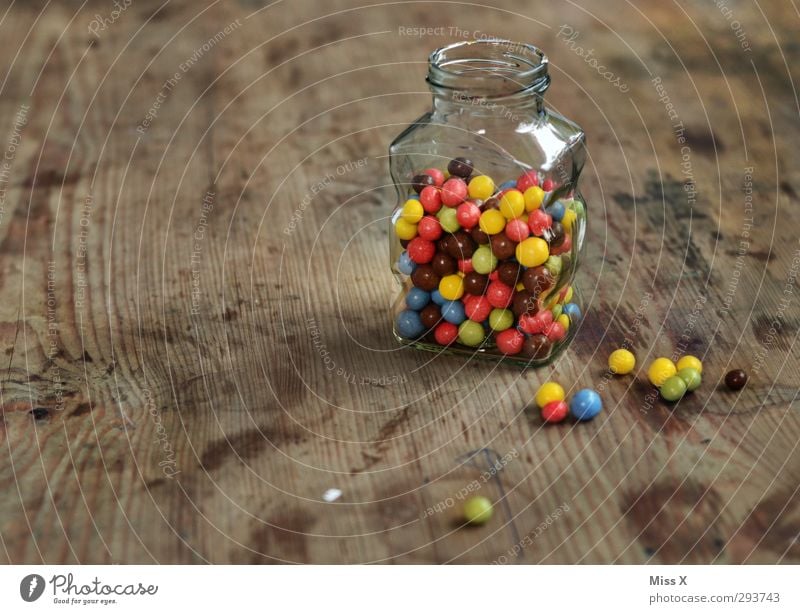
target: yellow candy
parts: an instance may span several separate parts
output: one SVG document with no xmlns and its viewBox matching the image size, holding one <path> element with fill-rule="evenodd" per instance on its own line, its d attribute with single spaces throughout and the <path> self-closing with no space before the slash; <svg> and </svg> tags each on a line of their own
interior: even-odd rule
<svg viewBox="0 0 800 614">
<path fill-rule="evenodd" d="M 517 190 L 510 190 L 503 195 L 499 203 L 499 210 L 506 219 L 514 219 L 519 217 L 525 212 L 525 201 L 522 193 Z"/>
<path fill-rule="evenodd" d="M 516 285 L 515 289 L 520 292 L 524 290 L 525 290 L 525 288 L 524 283 L 520 282 Z"/>
<path fill-rule="evenodd" d="M 463 280 L 458 274 L 452 274 L 444 277 L 440 280 L 439 291 L 443 298 L 451 301 L 458 300 L 464 295 L 464 287 Z"/>
<path fill-rule="evenodd" d="M 481 214 L 479 221 L 479 228 L 485 233 L 489 235 L 494 235 L 500 233 L 505 228 L 506 220 L 500 211 L 495 209 L 488 209 Z"/>
<path fill-rule="evenodd" d="M 677 370 L 675 364 L 668 358 L 660 357 L 653 361 L 648 370 L 648 377 L 650 382 L 655 386 L 659 387 L 669 378 L 677 374 Z"/>
<path fill-rule="evenodd" d="M 477 199 L 486 200 L 492 196 L 495 188 L 493 180 L 489 177 L 484 175 L 480 175 L 475 177 L 469 182 L 468 187 L 469 197 Z"/>
<path fill-rule="evenodd" d="M 691 368 L 696 369 L 698 373 L 702 373 L 702 363 L 696 356 L 687 355 L 680 358 L 676 364 L 677 372 L 684 368 Z"/>
<path fill-rule="evenodd" d="M 564 296 L 564 298 L 562 302 L 566 304 L 570 302 L 574 294 L 572 286 L 570 286 Z"/>
<path fill-rule="evenodd" d="M 636 361 L 633 353 L 625 349 L 617 349 L 609 355 L 608 362 L 609 369 L 612 373 L 622 375 L 630 373 L 634 369 Z"/>
<path fill-rule="evenodd" d="M 417 224 L 422 218 L 425 212 L 423 207 L 420 201 L 413 199 L 409 199 L 405 203 L 402 209 L 400 218 L 411 224 Z"/>
<path fill-rule="evenodd" d="M 544 191 L 539 186 L 534 186 L 527 189 L 524 193 L 524 199 L 525 209 L 530 212 L 540 207 L 544 197 Z"/>
<path fill-rule="evenodd" d="M 570 321 L 569 316 L 566 314 L 560 314 L 556 320 L 558 322 L 563 326 L 565 331 L 569 331 Z"/>
<path fill-rule="evenodd" d="M 517 245 L 516 250 L 516 258 L 519 263 L 526 267 L 534 267 L 543 264 L 549 258 L 549 248 L 546 241 L 537 237 L 529 237 Z"/>
<path fill-rule="evenodd" d="M 573 226 L 577 218 L 577 213 L 573 210 L 570 209 L 566 210 L 562 219 L 561 223 L 566 232 L 570 232 L 573 230 Z"/>
<path fill-rule="evenodd" d="M 546 382 L 540 387 L 535 396 L 535 400 L 537 405 L 542 408 L 547 404 L 554 401 L 563 401 L 565 398 L 565 392 L 562 386 L 554 382 Z"/>
<path fill-rule="evenodd" d="M 417 225 L 408 222 L 401 217 L 395 222 L 395 230 L 398 237 L 402 240 L 410 240 L 417 236 Z"/>
</svg>

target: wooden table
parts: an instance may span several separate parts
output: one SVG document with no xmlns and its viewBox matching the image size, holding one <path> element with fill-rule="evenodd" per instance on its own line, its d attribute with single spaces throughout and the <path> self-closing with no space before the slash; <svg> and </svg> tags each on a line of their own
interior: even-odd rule
<svg viewBox="0 0 800 614">
<path fill-rule="evenodd" d="M 400 2 L 361 7 L 354 1 L 131 2 L 4 3 L 1 20 L 3 161 L 0 230 L 0 332 L 5 350 L 0 431 L 0 560 L 16 563 L 547 562 L 800 562 L 800 479 L 798 225 L 798 15 L 792 2 L 630 2 L 504 3 Z M 590 233 L 579 278 L 588 307 L 575 343 L 552 366 L 533 371 L 397 348 L 390 332 L 388 306 L 397 288 L 387 266 L 387 216 L 394 203 L 385 159 L 389 141 L 431 103 L 424 79 L 427 53 L 441 44 L 487 34 L 536 42 L 552 59 L 548 103 L 586 128 L 591 145 L 582 185 L 591 210 Z M 551 377 L 571 388 L 601 387 L 606 411 L 591 423 L 544 427 L 530 403 L 538 384 Z M 654 356 L 693 352 L 704 360 L 704 384 L 674 407 L 656 399 L 643 371 Z M 486 494 L 497 503 L 494 520 L 482 528 L 461 528 L 457 516 L 466 493 Z M 606 377 L 606 355 L 628 339 L 638 356 L 636 377 Z M 723 373 L 745 367 L 752 381 L 738 394 L 717 385 Z M 437 28 L 416 37 L 407 28 Z"/>
</svg>

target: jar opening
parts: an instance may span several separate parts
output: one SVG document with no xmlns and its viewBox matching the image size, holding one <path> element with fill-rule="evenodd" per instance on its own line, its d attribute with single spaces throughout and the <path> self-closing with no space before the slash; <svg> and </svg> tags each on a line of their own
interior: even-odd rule
<svg viewBox="0 0 800 614">
<path fill-rule="evenodd" d="M 523 93 L 542 94 L 549 84 L 547 56 L 535 46 L 505 40 L 491 39 L 487 40 L 458 42 L 435 50 L 429 57 L 428 81 L 432 88 L 459 92 L 466 97 L 494 98 L 505 97 Z"/>
</svg>

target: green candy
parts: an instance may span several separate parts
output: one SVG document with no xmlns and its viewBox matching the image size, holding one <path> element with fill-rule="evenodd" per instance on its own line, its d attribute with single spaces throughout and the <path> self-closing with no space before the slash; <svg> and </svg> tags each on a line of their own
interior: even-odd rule
<svg viewBox="0 0 800 614">
<path fill-rule="evenodd" d="M 493 309 L 489 316 L 489 326 L 493 331 L 498 332 L 508 329 L 514 324 L 514 315 L 509 309 Z"/>
<path fill-rule="evenodd" d="M 485 332 L 482 324 L 469 320 L 465 320 L 459 327 L 458 340 L 464 345 L 471 347 L 477 347 L 482 343 L 485 337 Z"/>
<path fill-rule="evenodd" d="M 437 217 L 443 230 L 450 233 L 454 233 L 460 230 L 461 226 L 458 222 L 457 217 L 456 209 L 443 206 L 437 214 Z"/>
<path fill-rule="evenodd" d="M 686 367 L 677 372 L 677 376 L 681 378 L 686 385 L 687 391 L 692 392 L 696 390 L 700 385 L 702 380 L 700 372 L 696 369 L 691 367 Z"/>
<path fill-rule="evenodd" d="M 557 278 L 561 274 L 562 268 L 562 259 L 558 254 L 553 256 L 549 256 L 544 265 L 547 270 L 552 274 L 552 276 Z"/>
<path fill-rule="evenodd" d="M 493 507 L 491 501 L 487 498 L 483 496 L 474 496 L 467 500 L 464 505 L 463 510 L 464 518 L 467 523 L 474 525 L 480 525 L 484 524 L 490 520 L 493 514 Z"/>
<path fill-rule="evenodd" d="M 482 245 L 473 253 L 472 260 L 472 264 L 475 271 L 481 274 L 490 274 L 496 267 L 498 262 L 496 257 L 488 246 Z"/>
<path fill-rule="evenodd" d="M 555 320 L 561 315 L 563 310 L 563 306 L 560 304 L 555 304 L 551 309 L 553 319 Z"/>
<path fill-rule="evenodd" d="M 666 379 L 660 388 L 661 396 L 666 400 L 672 402 L 677 401 L 687 392 L 687 385 L 681 377 L 675 375 Z"/>
</svg>

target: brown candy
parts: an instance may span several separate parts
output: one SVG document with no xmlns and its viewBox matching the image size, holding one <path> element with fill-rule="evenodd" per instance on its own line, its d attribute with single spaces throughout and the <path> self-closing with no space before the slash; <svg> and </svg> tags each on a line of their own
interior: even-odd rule
<svg viewBox="0 0 800 614">
<path fill-rule="evenodd" d="M 435 180 L 430 175 L 424 174 L 420 174 L 413 177 L 411 181 L 412 188 L 419 194 L 426 187 L 435 185 Z"/>
<path fill-rule="evenodd" d="M 498 260 L 506 260 L 514 256 L 516 252 L 516 244 L 508 238 L 504 232 L 502 232 L 492 236 L 490 240 L 491 246 L 491 250 Z"/>
<path fill-rule="evenodd" d="M 419 315 L 422 323 L 425 328 L 430 329 L 434 328 L 441 320 L 441 312 L 439 306 L 433 303 L 430 303 L 420 311 Z"/>
<path fill-rule="evenodd" d="M 737 391 L 742 389 L 746 385 L 748 378 L 747 374 L 742 369 L 736 369 L 728 372 L 725 377 L 725 384 L 730 390 Z"/>
<path fill-rule="evenodd" d="M 535 334 L 526 338 L 523 343 L 522 351 L 522 355 L 528 358 L 535 359 L 540 359 L 545 358 L 550 354 L 551 346 L 550 340 L 544 334 Z"/>
<path fill-rule="evenodd" d="M 522 282 L 528 292 L 537 297 L 552 286 L 555 280 L 549 270 L 543 266 L 538 266 L 527 269 L 523 275 Z"/>
<path fill-rule="evenodd" d="M 470 233 L 472 238 L 477 244 L 484 245 L 488 244 L 490 242 L 489 235 L 483 232 L 478 226 L 472 229 Z"/>
<path fill-rule="evenodd" d="M 458 269 L 456 260 L 445 253 L 441 252 L 437 252 L 434 256 L 431 262 L 434 271 L 438 276 L 442 277 L 456 273 Z"/>
<path fill-rule="evenodd" d="M 467 294 L 474 295 L 483 295 L 487 290 L 489 282 L 488 276 L 474 271 L 466 274 L 463 280 L 464 290 Z"/>
<path fill-rule="evenodd" d="M 493 209 L 499 209 L 499 198 L 491 197 L 485 201 L 484 206 L 484 210 Z"/>
<path fill-rule="evenodd" d="M 551 247 L 558 247 L 562 245 L 565 239 L 565 232 L 562 224 L 557 221 L 553 221 L 551 228 L 545 231 L 544 237 Z"/>
<path fill-rule="evenodd" d="M 440 276 L 436 274 L 433 268 L 430 264 L 422 264 L 417 266 L 417 267 L 411 275 L 411 279 L 414 286 L 426 291 L 432 291 L 439 288 Z"/>
<path fill-rule="evenodd" d="M 512 262 L 506 262 L 501 264 L 497 267 L 497 271 L 499 280 L 510 287 L 514 288 L 519 281 L 521 281 L 522 275 L 522 269 L 519 264 Z"/>
<path fill-rule="evenodd" d="M 512 310 L 517 318 L 524 314 L 533 315 L 538 312 L 538 303 L 536 297 L 526 290 L 514 293 L 512 301 Z"/>
<path fill-rule="evenodd" d="M 447 244 L 446 252 L 455 259 L 459 260 L 472 258 L 475 248 L 475 244 L 471 237 L 464 231 L 458 231 L 452 235 Z"/>
<path fill-rule="evenodd" d="M 456 177 L 467 178 L 473 173 L 473 163 L 469 159 L 462 157 L 457 157 L 450 161 L 447 169 L 450 175 Z"/>
</svg>

